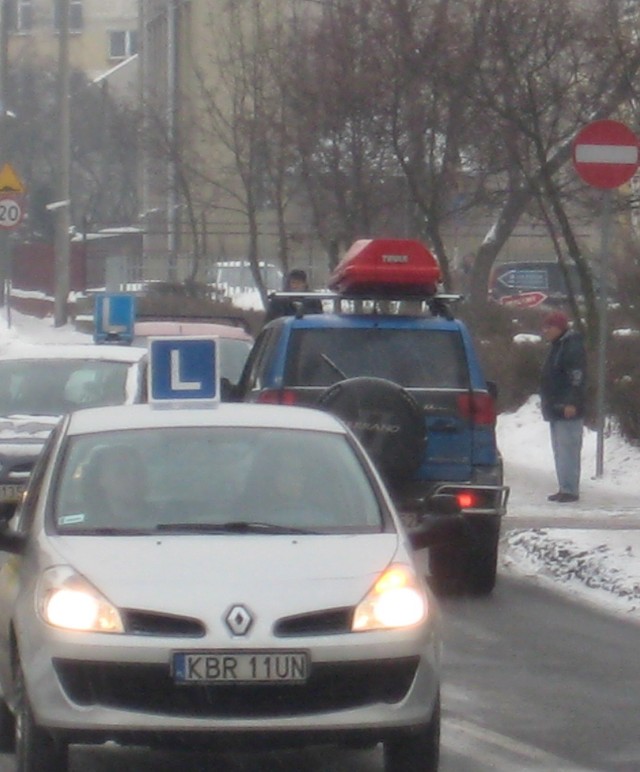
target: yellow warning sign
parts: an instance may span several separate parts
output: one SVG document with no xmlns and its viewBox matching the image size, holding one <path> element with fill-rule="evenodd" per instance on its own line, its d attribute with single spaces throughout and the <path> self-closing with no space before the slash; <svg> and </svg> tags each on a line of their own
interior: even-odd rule
<svg viewBox="0 0 640 772">
<path fill-rule="evenodd" d="M 8 192 L 23 193 L 25 192 L 25 187 L 22 181 L 19 177 L 16 172 L 10 164 L 5 163 L 0 170 L 0 193 Z"/>
</svg>

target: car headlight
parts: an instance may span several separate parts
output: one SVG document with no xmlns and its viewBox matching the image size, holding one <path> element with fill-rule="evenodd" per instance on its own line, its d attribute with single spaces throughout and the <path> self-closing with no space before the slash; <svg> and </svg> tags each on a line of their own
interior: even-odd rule
<svg viewBox="0 0 640 772">
<path fill-rule="evenodd" d="M 38 607 L 43 620 L 54 627 L 72 631 L 113 633 L 123 633 L 124 629 L 119 612 L 99 591 L 84 578 L 68 567 L 53 567 L 43 572 L 38 589 Z"/>
<path fill-rule="evenodd" d="M 419 624 L 426 618 L 428 611 L 428 600 L 424 590 L 414 572 L 409 566 L 394 564 L 387 568 L 355 610 L 352 626 L 352 631 L 366 631 L 409 627 Z"/>
</svg>

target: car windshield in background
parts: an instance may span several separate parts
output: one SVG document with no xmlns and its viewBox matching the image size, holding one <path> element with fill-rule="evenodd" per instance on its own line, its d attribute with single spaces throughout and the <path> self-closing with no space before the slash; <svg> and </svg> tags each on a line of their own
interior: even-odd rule
<svg viewBox="0 0 640 772">
<path fill-rule="evenodd" d="M 237 383 L 240 379 L 244 365 L 251 349 L 251 343 L 248 341 L 233 339 L 219 338 L 220 364 L 221 376 L 227 378 L 233 383 Z"/>
<path fill-rule="evenodd" d="M 95 533 L 116 534 L 161 532 L 172 533 L 284 533 L 309 532 L 313 533 L 378 532 L 382 527 L 381 509 L 370 479 L 345 435 L 257 428 L 199 427 L 165 427 L 73 436 L 66 451 L 53 509 L 54 527 L 59 533 Z"/>
<path fill-rule="evenodd" d="M 125 401 L 127 377 L 130 363 L 104 360 L 91 361 L 68 359 L 0 360 L 0 415 L 46 415 L 57 416 L 78 408 L 121 404 Z"/>
<path fill-rule="evenodd" d="M 450 331 L 370 327 L 359 329 L 298 329 L 291 332 L 291 345 L 285 382 L 286 386 L 328 386 L 342 379 L 360 376 L 384 378 L 408 388 L 468 388 L 469 378 L 461 337 Z"/>
</svg>

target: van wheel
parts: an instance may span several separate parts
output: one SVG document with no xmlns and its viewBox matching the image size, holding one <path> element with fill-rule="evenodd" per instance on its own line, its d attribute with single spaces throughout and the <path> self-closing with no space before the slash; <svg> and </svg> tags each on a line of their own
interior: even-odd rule
<svg viewBox="0 0 640 772">
<path fill-rule="evenodd" d="M 463 594 L 465 590 L 465 577 L 466 549 L 463 544 L 458 542 L 451 544 L 437 545 L 429 548 L 429 568 L 430 578 L 429 582 L 434 592 L 440 596 L 454 596 Z"/>
<path fill-rule="evenodd" d="M 15 744 L 16 742 L 16 772 L 68 772 L 68 744 L 57 742 L 50 733 L 36 724 L 28 698 L 24 677 L 21 667 L 18 665 L 16 676 L 16 683 L 17 699 Z"/>
<path fill-rule="evenodd" d="M 435 593 L 442 596 L 467 594 L 478 597 L 490 594 L 494 589 L 497 578 L 498 552 L 500 532 L 500 518 L 467 518 L 465 529 L 465 539 L 452 544 L 437 545 L 429 549 L 430 583 Z"/>
<path fill-rule="evenodd" d="M 468 535 L 469 541 L 466 570 L 467 577 L 466 581 L 468 594 L 478 596 L 488 595 L 493 591 L 497 578 L 498 555 L 500 532 L 500 519 L 495 517 L 472 520 L 468 523 Z"/>
<path fill-rule="evenodd" d="M 441 718 L 440 701 L 438 698 L 429 724 L 412 732 L 396 736 L 391 740 L 384 742 L 384 772 L 437 772 L 439 764 L 440 728 Z"/>
</svg>

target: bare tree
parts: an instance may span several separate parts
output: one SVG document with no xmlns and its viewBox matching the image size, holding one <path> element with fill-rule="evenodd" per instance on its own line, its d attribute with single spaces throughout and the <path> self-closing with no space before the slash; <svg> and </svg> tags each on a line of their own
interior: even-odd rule
<svg viewBox="0 0 640 772">
<path fill-rule="evenodd" d="M 71 130 L 72 220 L 79 229 L 87 219 L 102 226 L 128 224 L 136 221 L 138 211 L 136 178 L 137 140 L 137 119 L 131 110 L 113 100 L 110 95 L 92 85 L 82 72 L 74 71 L 71 80 Z M 56 174 L 55 61 L 15 62 L 10 71 L 9 88 L 9 106 L 16 118 L 8 123 L 8 144 L 10 157 L 24 179 L 29 192 L 29 216 L 25 229 L 48 240 L 52 237 L 51 215 L 44 207 L 52 201 Z"/>
</svg>

